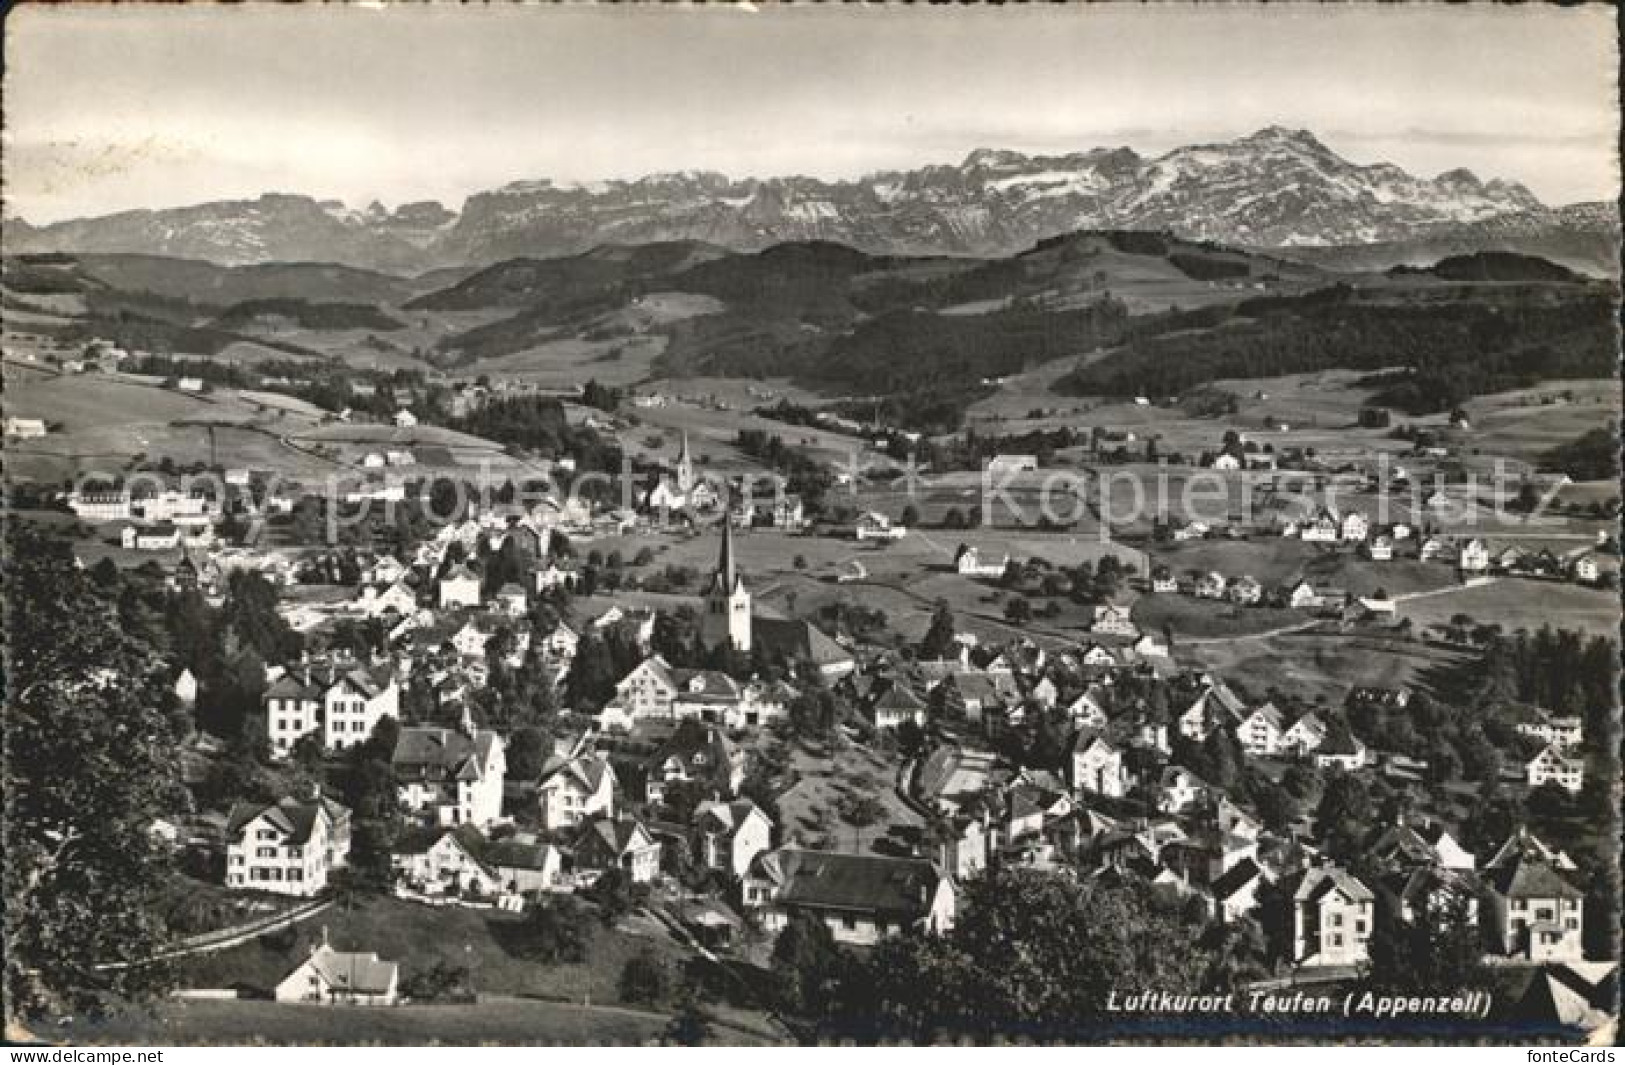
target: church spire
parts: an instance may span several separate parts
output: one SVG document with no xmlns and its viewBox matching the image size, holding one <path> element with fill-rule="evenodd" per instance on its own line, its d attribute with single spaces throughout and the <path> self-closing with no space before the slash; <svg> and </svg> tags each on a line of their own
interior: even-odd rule
<svg viewBox="0 0 1625 1065">
<path fill-rule="evenodd" d="M 732 530 L 731 499 L 730 493 L 729 506 L 725 506 L 722 524 L 723 531 L 715 580 L 726 594 L 732 594 L 735 590 L 739 580 L 736 568 Z"/>
</svg>

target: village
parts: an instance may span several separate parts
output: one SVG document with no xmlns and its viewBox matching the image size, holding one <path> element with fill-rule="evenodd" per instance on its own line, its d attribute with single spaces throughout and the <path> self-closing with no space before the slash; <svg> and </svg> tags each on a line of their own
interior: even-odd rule
<svg viewBox="0 0 1625 1065">
<path fill-rule="evenodd" d="M 414 959 L 330 930 L 308 905 L 369 887 L 431 919 L 450 908 L 562 923 L 558 900 L 576 896 L 669 949 L 770 966 L 775 938 L 797 919 L 821 922 L 835 943 L 863 950 L 890 936 L 951 931 L 965 886 L 999 868 L 1043 868 L 1116 890 L 1154 891 L 1214 930 L 1250 929 L 1257 941 L 1255 981 L 1346 982 L 1366 973 L 1378 923 L 1469 927 L 1487 965 L 1522 975 L 1519 1006 L 1570 1024 L 1593 1009 L 1612 969 L 1600 954 L 1596 853 L 1566 853 L 1602 783 L 1608 709 L 1573 695 L 1548 706 L 1466 685 L 1392 676 L 1295 690 L 1249 670 L 1218 669 L 1200 651 L 1288 631 L 1324 640 L 1433 646 L 1458 675 L 1513 631 L 1457 615 L 1422 628 L 1401 613 L 1407 602 L 1518 580 L 1614 588 L 1619 545 L 1603 530 L 1556 547 L 1453 530 L 1440 513 L 1456 489 L 1413 492 L 1403 521 L 1373 521 L 1371 493 L 1409 484 L 1404 468 L 1318 470 L 1294 505 L 1283 505 L 1270 470 L 1245 470 L 1239 434 L 1190 469 L 1231 474 L 1263 504 L 1251 522 L 1150 515 L 1087 539 L 956 518 L 951 473 L 899 511 L 890 493 L 810 510 L 773 470 L 707 469 L 684 428 L 631 502 L 557 491 L 469 503 L 437 527 L 415 520 L 433 492 L 404 458 L 351 453 L 373 488 L 323 496 L 262 471 L 222 470 L 212 491 L 175 477 L 73 491 L 59 502 L 94 533 L 85 545 L 159 582 L 169 597 L 231 611 L 235 596 L 267 597 L 294 653 L 266 662 L 243 718 L 213 735 L 216 661 L 179 671 L 173 694 L 201 723 L 182 755 L 195 801 L 152 825 L 207 885 L 246 905 L 258 927 L 305 925 L 311 954 L 262 990 L 277 1001 L 396 1004 L 428 995 Z M 295 514 L 314 510 L 356 531 L 343 547 L 296 537 Z M 1043 474 L 1035 456 L 1001 452 L 984 460 L 985 484 Z M 903 598 L 921 622 L 900 633 L 887 616 Z M 682 405 L 643 398 L 629 406 L 644 417 Z M 614 411 L 587 413 L 593 430 L 626 425 Z M 457 971 L 458 992 L 478 999 L 477 976 Z M 411 430 L 418 420 L 404 408 L 385 424 Z M 230 977 L 228 949 L 206 971 Z"/>
</svg>

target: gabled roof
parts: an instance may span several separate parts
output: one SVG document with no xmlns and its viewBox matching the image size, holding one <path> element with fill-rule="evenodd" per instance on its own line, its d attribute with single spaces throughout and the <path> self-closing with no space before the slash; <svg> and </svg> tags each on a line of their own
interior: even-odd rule
<svg viewBox="0 0 1625 1065">
<path fill-rule="evenodd" d="M 797 619 L 784 619 L 752 616 L 752 642 L 771 652 L 792 660 L 808 660 L 819 666 L 832 666 L 852 661 L 852 655 L 832 638 L 808 622 Z"/>
<path fill-rule="evenodd" d="M 705 802 L 696 808 L 694 820 L 695 826 L 704 833 L 731 835 L 753 815 L 760 815 L 771 827 L 772 821 L 757 805 L 748 799 L 739 799 L 729 802 Z"/>
<path fill-rule="evenodd" d="M 894 713 L 915 714 L 923 712 L 925 708 L 924 702 L 902 683 L 894 683 L 878 697 L 873 705 L 874 710 L 877 714 L 882 711 Z"/>
<path fill-rule="evenodd" d="M 1306 870 L 1294 893 L 1294 900 L 1299 902 L 1312 901 L 1318 905 L 1328 894 L 1339 893 L 1354 902 L 1374 902 L 1374 894 L 1364 883 L 1343 869 L 1331 866 L 1322 866 Z"/>
<path fill-rule="evenodd" d="M 475 581 L 480 579 L 468 567 L 465 563 L 459 563 L 441 577 L 442 583 L 455 580 L 460 581 L 470 580 Z"/>
<path fill-rule="evenodd" d="M 227 835 L 234 838 L 249 824 L 263 815 L 271 826 L 281 831 L 287 844 L 301 844 L 309 840 L 319 813 L 325 811 L 330 820 L 336 822 L 348 820 L 350 812 L 346 807 L 324 797 L 311 801 L 302 801 L 291 797 L 285 797 L 274 804 L 237 803 L 232 807 L 227 819 Z"/>
<path fill-rule="evenodd" d="M 945 877 L 933 862 L 923 859 L 885 857 L 844 853 L 784 849 L 759 855 L 758 864 L 765 874 L 780 885 L 778 900 L 787 905 L 853 912 L 892 915 L 914 920 L 926 913 L 932 898 Z"/>
<path fill-rule="evenodd" d="M 584 754 L 577 757 L 566 759 L 550 759 L 543 769 L 538 786 L 545 788 L 555 781 L 574 786 L 589 794 L 597 793 L 611 769 L 607 760 L 597 755 Z"/>
<path fill-rule="evenodd" d="M 1508 898 L 1553 898 L 1578 899 L 1583 897 L 1583 893 L 1565 880 L 1547 864 L 1520 856 L 1511 862 L 1504 863 L 1487 872 L 1485 880 L 1497 893 Z"/>
<path fill-rule="evenodd" d="M 655 845 L 647 829 L 636 819 L 619 819 L 601 818 L 585 824 L 577 841 L 578 852 L 598 849 L 615 858 L 619 858 L 633 851 Z"/>
<path fill-rule="evenodd" d="M 358 994 L 386 994 L 394 986 L 398 972 L 397 963 L 381 960 L 376 953 L 343 952 L 335 951 L 324 943 L 313 951 L 307 963 L 318 972 L 327 985 L 336 990 Z"/>
<path fill-rule="evenodd" d="M 472 737 L 454 729 L 435 727 L 405 727 L 400 730 L 396 746 L 392 754 L 392 765 L 397 777 L 404 780 L 442 778 L 476 780 L 481 778 L 494 750 L 501 742 L 496 733 L 489 730 L 477 730 Z"/>
<path fill-rule="evenodd" d="M 1261 876 L 1261 869 L 1252 858 L 1243 858 L 1211 883 L 1212 894 L 1219 900 L 1227 900 Z"/>
</svg>

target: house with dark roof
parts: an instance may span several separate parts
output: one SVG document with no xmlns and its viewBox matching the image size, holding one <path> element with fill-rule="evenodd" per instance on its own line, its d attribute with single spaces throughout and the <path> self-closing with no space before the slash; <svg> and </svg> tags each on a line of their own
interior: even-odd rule
<svg viewBox="0 0 1625 1065">
<path fill-rule="evenodd" d="M 495 731 L 475 729 L 466 718 L 463 728 L 411 727 L 401 728 L 392 757 L 392 768 L 397 781 L 401 803 L 410 811 L 425 816 L 431 823 L 450 826 L 463 825 L 487 826 L 500 819 L 506 767 L 504 742 Z"/>
<path fill-rule="evenodd" d="M 604 817 L 587 822 L 581 829 L 574 846 L 575 866 L 577 873 L 601 873 L 620 868 L 634 884 L 651 882 L 659 872 L 661 845 L 641 822 L 631 817 L 617 818 Z"/>
<path fill-rule="evenodd" d="M 590 818 L 613 816 L 615 776 L 608 760 L 594 753 L 580 752 L 571 755 L 551 757 L 544 766 L 536 788 L 542 826 L 551 831 L 579 824 Z"/>
<path fill-rule="evenodd" d="M 495 874 L 502 890 L 522 894 L 531 892 L 560 890 L 568 887 L 568 878 L 573 868 L 573 858 L 558 846 L 541 841 L 532 833 L 520 833 L 494 842 L 486 848 L 485 861 Z"/>
<path fill-rule="evenodd" d="M 1485 867 L 1482 919 L 1492 949 L 1502 955 L 1535 962 L 1582 960 L 1583 892 L 1568 882 L 1551 864 L 1528 852 L 1514 851 Z"/>
<path fill-rule="evenodd" d="M 644 765 L 645 801 L 652 803 L 663 803 L 666 788 L 676 782 L 699 782 L 708 788 L 713 798 L 732 798 L 744 780 L 745 754 L 720 729 L 693 721 L 678 726 Z"/>
<path fill-rule="evenodd" d="M 494 871 L 475 856 L 477 834 L 473 840 L 448 829 L 419 829 L 409 833 L 392 847 L 392 866 L 406 889 L 419 894 L 456 896 L 466 894 L 489 896 L 498 893 L 500 882 Z"/>
<path fill-rule="evenodd" d="M 893 683 L 868 705 L 868 715 L 876 728 L 898 728 L 905 722 L 912 722 L 916 725 L 923 725 L 926 718 L 926 704 L 903 683 Z"/>
<path fill-rule="evenodd" d="M 229 811 L 226 829 L 227 849 L 226 886 L 296 896 L 314 896 L 326 888 L 331 872 L 345 865 L 350 849 L 351 813 L 346 807 L 322 796 L 306 801 L 289 796 L 273 804 L 237 803 Z"/>
<path fill-rule="evenodd" d="M 696 861 L 707 868 L 715 869 L 736 882 L 744 878 L 756 856 L 771 849 L 773 822 L 752 800 L 742 798 L 728 802 L 708 801 L 696 808 L 693 823 L 693 844 Z"/>
<path fill-rule="evenodd" d="M 832 681 L 852 673 L 857 665 L 851 653 L 817 627 L 804 620 L 766 617 L 757 615 L 751 618 L 752 644 L 763 648 L 770 654 L 792 662 L 808 662 L 816 666 L 826 680 Z"/>
<path fill-rule="evenodd" d="M 1262 869 L 1252 857 L 1244 857 L 1211 882 L 1208 889 L 1212 900 L 1214 920 L 1226 924 L 1234 923 L 1256 908 L 1258 890 L 1265 881 Z"/>
<path fill-rule="evenodd" d="M 745 906 L 756 913 L 764 928 L 774 933 L 783 928 L 791 913 L 804 912 L 822 920 L 838 942 L 869 945 L 889 934 L 914 929 L 937 934 L 953 928 L 957 891 L 953 881 L 932 860 L 783 848 L 758 854 L 742 886 Z"/>
</svg>

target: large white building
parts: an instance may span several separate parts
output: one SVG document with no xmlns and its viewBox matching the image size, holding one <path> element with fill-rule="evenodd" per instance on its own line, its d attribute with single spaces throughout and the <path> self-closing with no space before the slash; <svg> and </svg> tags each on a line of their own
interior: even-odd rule
<svg viewBox="0 0 1625 1065">
<path fill-rule="evenodd" d="M 401 729 L 391 760 L 403 807 L 444 826 L 471 825 L 483 828 L 500 819 L 506 767 L 504 742 L 495 731 L 474 729 L 466 716 L 462 728 L 410 727 Z"/>
<path fill-rule="evenodd" d="M 236 804 L 228 816 L 226 886 L 296 896 L 313 896 L 326 888 L 331 872 L 344 866 L 350 849 L 350 810 L 324 797 L 303 801 L 288 796 L 275 804 Z"/>
</svg>

